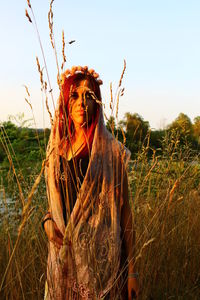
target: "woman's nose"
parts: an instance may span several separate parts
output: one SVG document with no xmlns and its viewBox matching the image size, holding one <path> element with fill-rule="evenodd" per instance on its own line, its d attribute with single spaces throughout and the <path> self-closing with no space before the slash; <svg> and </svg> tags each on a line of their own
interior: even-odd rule
<svg viewBox="0 0 200 300">
<path fill-rule="evenodd" d="M 84 94 L 80 95 L 79 96 L 78 101 L 78 105 L 84 107 L 85 107 L 85 98 Z"/>
</svg>

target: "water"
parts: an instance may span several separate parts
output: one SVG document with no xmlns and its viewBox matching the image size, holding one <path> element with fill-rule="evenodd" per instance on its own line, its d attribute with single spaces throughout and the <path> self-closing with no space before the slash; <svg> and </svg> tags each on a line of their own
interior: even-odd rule
<svg viewBox="0 0 200 300">
<path fill-rule="evenodd" d="M 5 198 L 4 198 L 5 196 L 2 190 L 0 190 L 0 214 L 4 214 L 7 213 L 11 214 L 14 213 L 15 207 L 14 209 L 14 204 L 12 198 L 7 197 Z"/>
</svg>

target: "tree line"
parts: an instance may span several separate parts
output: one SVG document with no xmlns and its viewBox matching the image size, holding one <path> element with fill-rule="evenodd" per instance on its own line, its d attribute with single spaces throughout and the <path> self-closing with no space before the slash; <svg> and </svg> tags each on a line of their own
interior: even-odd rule
<svg viewBox="0 0 200 300">
<path fill-rule="evenodd" d="M 143 145 L 149 145 L 149 152 L 150 156 L 156 149 L 158 153 L 164 151 L 163 146 L 164 148 L 165 143 L 163 143 L 165 139 L 176 141 L 179 146 L 183 148 L 187 146 L 189 148 L 195 153 L 199 152 L 200 146 L 200 116 L 195 117 L 193 123 L 190 119 L 186 114 L 180 113 L 176 119 L 164 129 L 155 130 L 151 130 L 149 122 L 144 120 L 139 114 L 135 113 L 131 113 L 127 112 L 122 120 L 116 125 L 115 119 L 111 116 L 107 121 L 106 126 L 114 135 L 118 137 L 121 142 L 125 142 L 126 145 L 130 150 L 132 154 L 132 158 L 134 158 Z"/>
<path fill-rule="evenodd" d="M 124 116 L 124 118 L 116 124 L 115 118 L 111 116 L 106 122 L 106 128 L 131 150 L 133 160 L 137 155 L 143 146 L 148 144 L 149 154 L 150 157 L 156 151 L 158 154 L 164 151 L 166 137 L 170 140 L 179 145 L 179 147 L 189 147 L 194 153 L 198 153 L 200 146 L 200 116 L 196 117 L 193 122 L 190 119 L 186 114 L 180 113 L 176 119 L 164 129 L 155 130 L 151 130 L 149 122 L 144 120 L 139 114 L 127 112 Z M 1 167 L 9 166 L 8 151 L 12 156 L 15 163 L 15 159 L 19 164 L 21 163 L 25 166 L 45 158 L 46 148 L 50 132 L 50 128 L 42 129 L 35 129 L 28 127 L 26 121 L 21 123 L 20 126 L 13 123 L 13 121 L 9 120 L 1 124 L 0 139 L 0 161 Z"/>
</svg>

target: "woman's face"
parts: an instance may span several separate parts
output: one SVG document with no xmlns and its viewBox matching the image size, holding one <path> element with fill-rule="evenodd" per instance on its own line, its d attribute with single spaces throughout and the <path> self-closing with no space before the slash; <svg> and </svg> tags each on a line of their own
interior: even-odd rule
<svg viewBox="0 0 200 300">
<path fill-rule="evenodd" d="M 94 97 L 94 93 L 90 84 L 89 80 L 85 79 L 78 82 L 75 87 L 73 87 L 71 92 L 70 95 L 69 103 L 70 109 L 69 107 L 71 117 L 75 126 L 86 126 L 91 121 L 92 117 L 95 113 L 96 103 Z"/>
</svg>

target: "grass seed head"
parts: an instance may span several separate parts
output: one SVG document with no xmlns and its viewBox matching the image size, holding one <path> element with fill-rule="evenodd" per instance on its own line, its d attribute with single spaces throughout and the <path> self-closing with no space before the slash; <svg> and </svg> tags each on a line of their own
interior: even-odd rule
<svg viewBox="0 0 200 300">
<path fill-rule="evenodd" d="M 31 5 L 29 0 L 27 0 L 27 5 L 28 3 L 29 8 L 31 8 Z"/>
<path fill-rule="evenodd" d="M 27 102 L 31 109 L 32 111 L 32 106 L 30 102 L 29 102 L 27 98 L 25 98 L 26 103 Z"/>
<path fill-rule="evenodd" d="M 122 73 L 120 78 L 119 85 L 118 84 L 119 88 L 121 86 L 124 75 L 126 68 L 126 61 L 124 58 L 124 65 Z"/>
<path fill-rule="evenodd" d="M 27 95 L 30 97 L 30 94 L 27 86 L 26 85 L 22 85 L 25 87 Z"/>
<path fill-rule="evenodd" d="M 125 88 L 122 88 L 120 92 L 120 93 L 121 98 L 124 94 Z"/>
<path fill-rule="evenodd" d="M 36 57 L 36 61 L 38 69 L 38 71 L 40 74 L 40 80 L 42 88 L 42 89 L 45 88 L 43 77 L 43 72 L 40 65 L 38 57 Z"/>
<path fill-rule="evenodd" d="M 64 31 L 62 31 L 62 49 L 63 63 L 62 61 L 61 69 L 63 70 L 65 62 L 66 62 L 65 47 L 65 42 Z"/>
<path fill-rule="evenodd" d="M 50 39 L 53 49 L 55 48 L 54 44 L 54 40 L 53 27 L 53 12 L 52 7 L 54 0 L 51 0 L 50 4 L 50 8 L 48 14 L 48 19 L 50 32 L 49 36 L 50 34 Z"/>
<path fill-rule="evenodd" d="M 49 108 L 48 102 L 48 98 L 46 95 L 46 102 L 45 100 L 47 110 L 49 114 L 50 118 L 51 126 L 53 123 L 53 118 Z"/>
<path fill-rule="evenodd" d="M 32 22 L 32 21 L 28 13 L 27 8 L 25 11 L 25 14 L 28 19 L 31 24 Z"/>
</svg>

